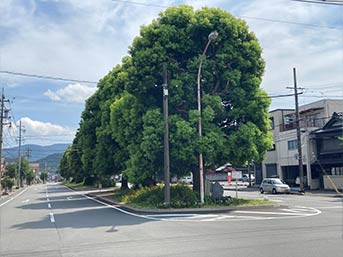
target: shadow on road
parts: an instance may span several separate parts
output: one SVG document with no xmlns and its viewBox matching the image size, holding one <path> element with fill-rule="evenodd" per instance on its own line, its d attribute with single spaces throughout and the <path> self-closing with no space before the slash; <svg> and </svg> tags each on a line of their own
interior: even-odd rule
<svg viewBox="0 0 343 257">
<path fill-rule="evenodd" d="M 112 208 L 107 206 L 97 205 L 92 205 L 93 209 L 89 209 L 73 211 L 61 213 L 53 213 L 55 222 L 53 224 L 50 220 L 51 218 L 49 214 L 44 218 L 38 221 L 27 222 L 14 225 L 12 228 L 23 230 L 24 229 L 51 229 L 54 225 L 58 228 L 71 228 L 75 229 L 88 228 L 96 228 L 103 227 L 108 232 L 117 232 L 119 227 L 124 226 L 128 226 L 137 225 L 148 222 L 153 220 L 148 219 L 141 216 L 135 215 L 131 215 Z M 30 209 L 38 209 L 43 208 L 43 203 L 41 204 L 31 204 L 23 208 Z M 81 206 L 76 207 L 74 204 L 74 208 L 83 208 Z M 90 201 L 81 201 L 86 203 Z M 85 208 L 87 206 L 82 206 Z"/>
</svg>

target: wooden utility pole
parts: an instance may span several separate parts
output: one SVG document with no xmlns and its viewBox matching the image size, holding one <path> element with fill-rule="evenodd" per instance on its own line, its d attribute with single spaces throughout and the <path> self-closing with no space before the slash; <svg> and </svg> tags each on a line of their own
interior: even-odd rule
<svg viewBox="0 0 343 257">
<path fill-rule="evenodd" d="M 4 109 L 4 89 L 2 89 L 1 101 L 0 120 L 0 198 L 2 194 L 2 191 L 1 180 L 2 178 L 2 153 L 3 131 L 3 127 Z"/>
<path fill-rule="evenodd" d="M 303 164 L 302 151 L 301 138 L 300 119 L 299 107 L 298 98 L 298 89 L 303 89 L 297 87 L 296 68 L 293 68 L 294 88 L 295 102 L 296 122 L 297 145 L 298 153 L 298 167 L 299 173 L 300 187 L 300 191 L 303 192 L 304 190 L 304 177 Z"/>
<path fill-rule="evenodd" d="M 1 165 L 3 164 L 2 159 L 2 152 L 3 134 L 3 127 L 4 125 L 8 125 L 11 123 L 4 123 L 4 119 L 5 119 L 9 118 L 7 116 L 9 110 L 5 108 L 5 102 L 10 102 L 7 100 L 5 100 L 4 91 L 3 87 L 2 90 L 1 98 L 0 115 L 0 182 L 1 182 L 3 169 L 4 167 Z M 2 190 L 1 183 L 0 184 L 0 197 L 2 194 Z"/>
<path fill-rule="evenodd" d="M 22 124 L 20 119 L 19 124 L 19 139 L 18 156 L 18 177 L 17 186 L 20 187 L 22 186 L 21 175 L 21 151 L 22 135 Z"/>
<path fill-rule="evenodd" d="M 164 184 L 165 182 L 164 191 L 164 203 L 167 207 L 168 206 L 170 205 L 170 170 L 169 149 L 169 131 L 168 110 L 168 95 L 167 74 L 167 70 L 166 63 L 164 63 L 163 66 L 163 107 L 164 129 Z"/>
</svg>

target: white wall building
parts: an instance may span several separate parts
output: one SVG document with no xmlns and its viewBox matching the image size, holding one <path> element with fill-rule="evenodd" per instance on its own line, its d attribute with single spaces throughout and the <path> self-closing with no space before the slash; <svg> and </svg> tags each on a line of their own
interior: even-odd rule
<svg viewBox="0 0 343 257">
<path fill-rule="evenodd" d="M 268 152 L 265 160 L 262 164 L 262 177 L 268 177 L 277 176 L 284 180 L 290 185 L 294 185 L 296 177 L 299 176 L 297 142 L 295 116 L 295 111 L 291 109 L 278 109 L 270 112 L 270 117 L 274 143 L 274 148 Z M 325 99 L 304 105 L 299 107 L 300 117 L 301 139 L 303 163 L 303 167 L 305 179 L 305 184 L 312 189 L 316 189 L 320 187 L 320 183 L 318 174 L 311 171 L 311 165 L 315 163 L 316 159 L 315 154 L 315 144 L 310 133 L 315 130 L 322 128 L 330 119 L 334 112 L 343 112 L 343 100 Z"/>
</svg>

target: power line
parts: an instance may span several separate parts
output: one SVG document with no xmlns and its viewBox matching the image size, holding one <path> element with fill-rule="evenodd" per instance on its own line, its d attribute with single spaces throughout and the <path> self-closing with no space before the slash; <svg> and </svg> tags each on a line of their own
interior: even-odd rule
<svg viewBox="0 0 343 257">
<path fill-rule="evenodd" d="M 163 5 L 152 4 L 137 2 L 130 1 L 118 0 L 112 0 L 112 2 L 116 2 L 125 4 L 138 5 L 152 7 L 161 8 L 165 9 L 164 8 L 172 7 L 171 6 Z"/>
<path fill-rule="evenodd" d="M 336 29 L 340 29 L 342 28 L 332 26 L 328 26 L 316 24 L 301 23 L 297 22 L 287 21 L 272 19 L 263 18 L 250 16 L 240 15 L 236 15 L 237 17 L 247 19 L 252 19 L 265 21 L 272 22 L 288 24 L 295 25 L 311 27 L 319 28 Z M 135 2 L 131 1 L 117 0 L 112 0 L 112 2 L 116 2 L 124 4 L 138 5 L 143 6 L 153 7 L 165 9 L 164 8 L 172 7 L 169 5 L 170 6 L 165 5 L 161 5 L 145 3 Z"/>
<path fill-rule="evenodd" d="M 318 1 L 312 0 L 290 0 L 290 1 L 306 3 L 315 4 L 332 5 L 343 6 L 343 2 L 340 0 L 316 0 Z"/>
<path fill-rule="evenodd" d="M 273 19 L 261 18 L 254 17 L 248 16 L 241 16 L 237 15 L 237 17 L 249 19 L 261 20 L 264 21 L 280 23 L 286 24 L 297 25 L 310 27 L 319 28 L 323 28 L 339 30 L 343 28 L 338 27 L 330 26 L 328 26 L 315 24 L 303 23 L 289 21 L 285 21 Z"/>
<path fill-rule="evenodd" d="M 73 82 L 84 83 L 97 84 L 97 82 L 93 81 L 83 80 L 79 80 L 66 78 L 60 77 L 47 76 L 43 75 L 32 74 L 17 72 L 10 71 L 0 70 L 0 73 L 12 75 L 19 76 L 30 77 L 42 79 L 56 80 L 61 81 Z"/>
</svg>

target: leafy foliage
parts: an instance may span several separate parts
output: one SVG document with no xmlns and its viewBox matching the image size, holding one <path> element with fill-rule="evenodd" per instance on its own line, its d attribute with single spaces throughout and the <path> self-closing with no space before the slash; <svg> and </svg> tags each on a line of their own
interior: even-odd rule
<svg viewBox="0 0 343 257">
<path fill-rule="evenodd" d="M 9 163 L 7 164 L 6 165 L 6 175 L 11 178 L 16 178 L 18 176 L 17 171 L 18 170 L 17 163 Z"/>
<path fill-rule="evenodd" d="M 196 173 L 199 153 L 203 153 L 205 170 L 227 162 L 241 165 L 251 161 L 260 161 L 272 143 L 269 127 L 268 110 L 270 100 L 260 86 L 265 65 L 261 55 L 262 50 L 254 34 L 250 32 L 245 22 L 218 8 L 204 8 L 196 10 L 189 6 L 170 7 L 149 25 L 141 27 L 140 35 L 135 38 L 129 49 L 129 56 L 123 58 L 122 64 L 117 66 L 99 81 L 97 92 L 86 101 L 86 105 L 81 117 L 80 128 L 70 149 L 66 151 L 61 161 L 61 172 L 66 178 L 97 180 L 121 173 L 136 187 L 154 185 L 162 175 L 163 165 L 163 144 L 162 89 L 158 86 L 163 83 L 162 68 L 164 62 L 168 64 L 170 147 L 170 159 L 171 173 L 179 177 L 193 172 L 194 178 L 199 179 Z M 203 137 L 198 136 L 197 85 L 198 68 L 201 58 L 203 58 L 201 78 Z M 217 31 L 219 35 L 216 41 L 210 43 L 205 56 L 201 55 L 208 40 L 208 36 L 211 31 Z"/>
<path fill-rule="evenodd" d="M 159 185 L 160 186 L 146 187 L 141 188 L 125 195 L 122 199 L 122 201 L 128 203 L 133 204 L 137 206 L 143 207 L 160 208 L 165 208 L 164 201 L 164 195 L 163 186 Z M 194 192 L 186 185 L 177 185 L 171 187 L 171 202 L 169 207 L 176 208 L 199 207 L 198 200 L 198 195 Z"/>
</svg>

